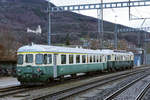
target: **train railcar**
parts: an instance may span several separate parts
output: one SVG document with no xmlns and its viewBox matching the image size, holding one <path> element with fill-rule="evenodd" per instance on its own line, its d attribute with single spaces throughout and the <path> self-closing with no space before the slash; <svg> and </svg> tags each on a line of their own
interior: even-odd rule
<svg viewBox="0 0 150 100">
<path fill-rule="evenodd" d="M 107 57 L 102 51 L 98 50 L 92 50 L 77 48 L 58 47 L 54 46 L 36 45 L 27 45 L 29 46 L 24 46 L 18 49 L 18 56 L 17 73 L 17 77 L 19 81 L 23 84 L 25 83 L 29 83 L 33 82 L 34 83 L 38 83 L 47 82 L 55 78 L 62 77 L 65 75 L 73 75 L 79 73 L 84 73 L 92 71 L 97 71 L 106 70 L 107 68 Z"/>
<path fill-rule="evenodd" d="M 117 52 L 112 50 L 108 50 L 110 51 L 106 51 L 108 52 L 104 54 L 107 54 L 107 67 L 109 71 L 122 70 L 126 69 L 131 68 L 134 66 L 134 54 L 132 52 L 118 51 Z"/>
<path fill-rule="evenodd" d="M 54 79 L 58 78 L 62 78 L 65 75 L 75 75 L 78 73 L 86 73 L 94 71 L 100 71 L 112 69 L 120 69 L 120 67 L 125 66 L 123 67 L 128 67 L 125 62 L 126 61 L 130 60 L 131 62 L 131 53 L 119 53 L 115 52 L 112 50 L 95 50 L 78 48 L 74 48 L 62 47 L 55 46 L 39 45 L 34 44 L 25 46 L 19 48 L 17 53 L 18 57 L 18 62 L 16 70 L 17 78 L 21 83 L 22 84 L 41 84 L 49 82 Z M 128 57 L 127 55 L 129 55 L 129 59 Z M 119 61 L 123 60 L 123 62 Z M 133 65 L 128 65 L 131 66 Z"/>
</svg>

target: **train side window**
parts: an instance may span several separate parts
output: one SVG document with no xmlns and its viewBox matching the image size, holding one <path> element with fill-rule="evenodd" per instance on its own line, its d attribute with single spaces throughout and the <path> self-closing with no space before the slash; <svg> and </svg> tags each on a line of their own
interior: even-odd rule
<svg viewBox="0 0 150 100">
<path fill-rule="evenodd" d="M 119 60 L 119 56 L 117 56 L 117 62 Z"/>
<path fill-rule="evenodd" d="M 80 55 L 76 55 L 76 63 L 80 63 Z"/>
<path fill-rule="evenodd" d="M 99 57 L 97 59 L 99 63 L 100 61 L 100 55 L 96 56 Z"/>
<path fill-rule="evenodd" d="M 47 62 L 48 64 L 52 64 L 52 55 L 50 54 L 48 54 L 47 58 Z"/>
<path fill-rule="evenodd" d="M 99 55 L 95 56 L 97 57 L 97 62 L 99 62 Z"/>
<path fill-rule="evenodd" d="M 33 54 L 26 54 L 26 57 L 25 62 L 28 63 L 33 63 Z"/>
<path fill-rule="evenodd" d="M 100 62 L 102 62 L 102 56 L 100 56 Z"/>
<path fill-rule="evenodd" d="M 73 64 L 73 55 L 69 55 L 69 64 Z"/>
<path fill-rule="evenodd" d="M 17 56 L 17 63 L 20 65 L 24 64 L 23 63 L 23 59 L 24 55 L 20 54 Z"/>
<path fill-rule="evenodd" d="M 88 63 L 89 59 L 87 54 L 86 57 L 86 63 Z"/>
<path fill-rule="evenodd" d="M 66 55 L 61 55 L 61 64 L 66 64 Z"/>
<path fill-rule="evenodd" d="M 108 55 L 107 58 L 108 61 L 111 60 L 111 55 Z"/>
<path fill-rule="evenodd" d="M 36 64 L 43 64 L 43 57 L 44 59 L 43 54 L 36 54 L 36 59 L 35 60 Z"/>
<path fill-rule="evenodd" d="M 96 57 L 97 56 L 93 55 L 93 62 L 96 62 Z"/>
<path fill-rule="evenodd" d="M 88 63 L 90 63 L 90 57 L 92 56 L 88 55 Z"/>
<path fill-rule="evenodd" d="M 95 55 L 95 56 L 94 59 L 95 57 L 95 62 L 97 62 L 97 55 Z"/>
<path fill-rule="evenodd" d="M 84 55 L 82 55 L 82 63 L 86 63 L 86 56 Z"/>
<path fill-rule="evenodd" d="M 104 56 L 102 54 L 101 58 L 101 62 L 105 61 L 104 60 Z"/>
<path fill-rule="evenodd" d="M 92 63 L 92 55 L 90 55 L 90 63 Z"/>
<path fill-rule="evenodd" d="M 43 60 L 44 64 L 47 64 L 47 54 L 44 54 L 44 59 Z"/>
</svg>

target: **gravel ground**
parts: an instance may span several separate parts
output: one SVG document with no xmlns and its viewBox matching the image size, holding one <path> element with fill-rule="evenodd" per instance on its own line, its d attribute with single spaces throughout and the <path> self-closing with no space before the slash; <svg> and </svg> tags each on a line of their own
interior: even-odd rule
<svg viewBox="0 0 150 100">
<path fill-rule="evenodd" d="M 0 80 L 0 88 L 2 88 L 10 86 L 19 85 L 21 83 L 19 82 L 18 82 L 16 78 L 10 77 L 1 77 Z"/>
<path fill-rule="evenodd" d="M 115 84 L 117 84 L 122 80 L 117 80 L 117 81 L 109 83 L 100 87 L 98 87 L 82 92 L 83 93 L 76 94 L 72 96 L 62 99 L 63 100 L 85 100 L 91 97 L 94 97 L 95 96 L 106 89 L 107 87 L 107 89 L 112 88 L 115 86 L 117 85 Z"/>
<path fill-rule="evenodd" d="M 102 91 L 97 94 L 95 95 L 97 96 L 90 97 L 85 100 L 102 100 L 107 97 L 107 96 L 111 94 L 117 90 L 124 86 L 130 82 L 131 82 L 136 79 L 144 75 L 145 74 L 139 73 L 141 74 L 136 74 L 133 78 L 133 76 L 126 78 L 122 81 L 114 86 L 107 88 L 106 88 Z M 124 99 L 123 98 L 123 100 L 124 100 Z M 125 100 L 126 100 L 126 99 L 125 98 Z"/>
</svg>

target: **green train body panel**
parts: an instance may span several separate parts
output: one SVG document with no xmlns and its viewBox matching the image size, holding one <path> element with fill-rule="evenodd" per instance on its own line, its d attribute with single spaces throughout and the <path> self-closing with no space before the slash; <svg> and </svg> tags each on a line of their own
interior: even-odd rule
<svg viewBox="0 0 150 100">
<path fill-rule="evenodd" d="M 36 66 L 35 68 L 35 66 L 29 67 L 21 67 L 23 66 L 19 67 L 18 65 L 17 70 L 21 70 L 18 72 L 19 71 L 16 72 L 18 77 L 17 77 L 19 81 L 24 82 L 43 82 L 47 80 L 47 77 L 49 77 L 53 75 L 53 71 L 52 66 L 48 67 L 49 66 L 43 67 L 44 66 L 40 67 Z M 37 71 L 39 68 L 42 72 L 42 73 Z"/>
<path fill-rule="evenodd" d="M 107 63 L 94 63 L 96 64 L 92 63 L 94 64 L 83 64 L 69 65 L 63 65 L 57 66 L 58 68 L 58 76 L 71 74 L 80 73 L 88 72 L 93 71 L 98 71 L 107 69 Z"/>
<path fill-rule="evenodd" d="M 18 80 L 22 82 L 43 82 L 50 78 L 53 78 L 53 66 L 41 66 L 43 67 L 35 66 L 29 67 L 25 66 L 27 67 L 21 67 L 23 66 L 19 67 L 18 65 L 17 70 L 21 70 L 19 72 L 17 71 Z M 107 63 L 95 63 L 91 64 L 86 64 L 70 65 L 61 65 L 57 66 L 57 76 L 68 75 L 72 74 L 81 73 L 93 71 L 97 71 L 106 70 L 107 68 Z M 38 70 L 39 69 L 43 72 L 38 72 Z"/>
<path fill-rule="evenodd" d="M 64 65 L 58 65 L 57 68 L 57 75 L 58 77 L 63 75 L 67 75 L 79 73 L 84 73 L 94 71 L 99 71 L 106 70 L 110 68 L 121 69 L 119 68 L 132 67 L 133 65 L 133 61 L 109 61 L 106 63 L 98 63 L 84 64 L 80 64 Z M 17 76 L 19 77 L 17 77 L 19 81 L 24 82 L 44 82 L 48 80 L 49 78 L 53 78 L 53 66 L 18 66 L 17 69 Z M 40 69 L 40 72 L 37 70 Z M 21 71 L 18 71 L 19 70 Z"/>
<path fill-rule="evenodd" d="M 111 68 L 119 69 L 122 68 L 133 67 L 133 61 L 108 61 L 107 64 L 108 69 Z"/>
</svg>

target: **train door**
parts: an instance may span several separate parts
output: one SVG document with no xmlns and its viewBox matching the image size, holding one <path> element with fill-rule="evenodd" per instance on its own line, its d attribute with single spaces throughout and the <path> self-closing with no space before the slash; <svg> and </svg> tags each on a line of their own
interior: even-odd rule
<svg viewBox="0 0 150 100">
<path fill-rule="evenodd" d="M 58 74 L 57 70 L 57 66 L 58 54 L 54 54 L 53 59 L 53 77 L 56 78 L 57 78 Z"/>
</svg>

